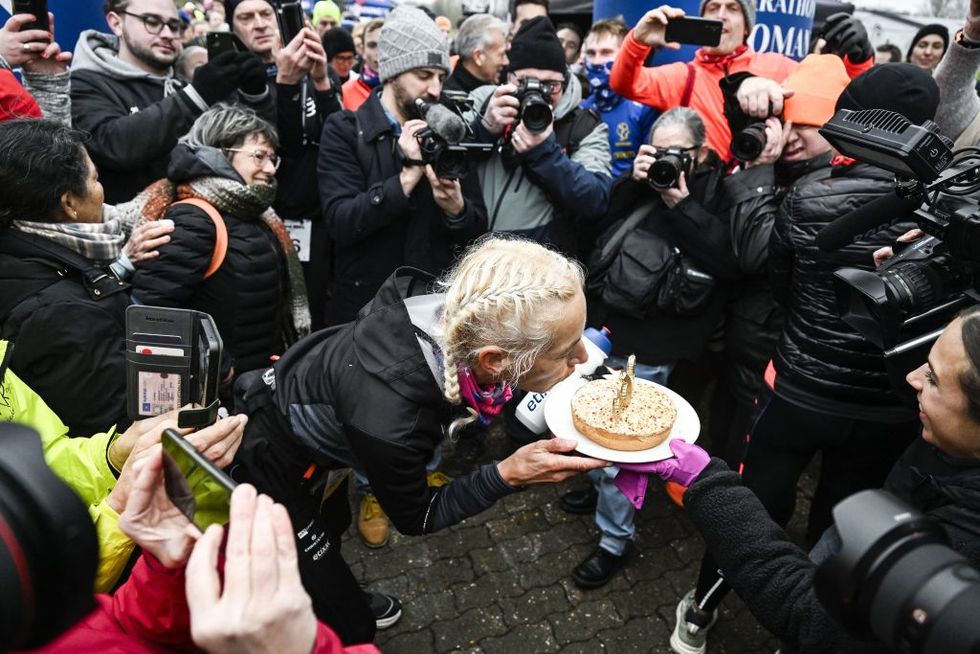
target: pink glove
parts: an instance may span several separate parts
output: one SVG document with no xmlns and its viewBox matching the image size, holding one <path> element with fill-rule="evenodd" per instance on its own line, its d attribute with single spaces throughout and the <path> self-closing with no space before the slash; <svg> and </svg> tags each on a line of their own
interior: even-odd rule
<svg viewBox="0 0 980 654">
<path fill-rule="evenodd" d="M 708 464 L 710 460 L 708 453 L 698 446 L 679 439 L 670 441 L 669 446 L 675 457 L 651 464 L 648 468 L 649 472 L 658 476 L 665 482 L 675 482 L 686 488 L 694 482 Z"/>
<path fill-rule="evenodd" d="M 666 482 L 674 482 L 686 488 L 695 480 L 710 461 L 709 455 L 701 448 L 676 438 L 668 443 L 674 457 L 667 460 L 641 464 L 618 464 L 619 470 L 614 482 L 617 486 L 637 509 L 642 508 L 647 488 L 648 475 L 657 475 Z"/>
</svg>

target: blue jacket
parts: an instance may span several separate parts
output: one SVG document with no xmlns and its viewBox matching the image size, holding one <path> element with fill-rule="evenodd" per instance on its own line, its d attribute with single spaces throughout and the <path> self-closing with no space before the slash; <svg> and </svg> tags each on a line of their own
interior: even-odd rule
<svg viewBox="0 0 980 654">
<path fill-rule="evenodd" d="M 650 132 L 653 124 L 659 114 L 654 109 L 631 100 L 624 99 L 615 108 L 606 112 L 598 111 L 595 106 L 595 99 L 591 97 L 582 102 L 581 107 L 585 109 L 596 109 L 607 126 L 609 142 L 612 159 L 612 179 L 618 178 L 621 174 L 630 169 L 641 145 L 649 142 Z"/>
</svg>

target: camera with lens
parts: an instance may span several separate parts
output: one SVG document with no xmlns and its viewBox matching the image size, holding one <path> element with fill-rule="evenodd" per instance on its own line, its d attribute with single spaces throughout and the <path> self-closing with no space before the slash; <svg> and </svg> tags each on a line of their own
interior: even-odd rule
<svg viewBox="0 0 980 654">
<path fill-rule="evenodd" d="M 420 116 L 427 122 L 428 127 L 417 134 L 423 163 L 431 165 L 438 178 L 453 180 L 463 178 L 469 170 L 470 153 L 478 151 L 483 153 L 492 151 L 492 145 L 464 141 L 472 136 L 472 129 L 463 117 L 464 113 L 473 109 L 472 102 L 466 93 L 444 90 L 439 103 L 429 103 L 419 97 L 414 102 Z"/>
<path fill-rule="evenodd" d="M 647 171 L 647 182 L 653 188 L 659 191 L 677 187 L 681 174 L 689 178 L 693 170 L 695 160 L 687 150 L 677 147 L 671 147 L 666 149 L 658 149 L 655 154 L 655 160 Z"/>
<path fill-rule="evenodd" d="M 515 95 L 520 104 L 519 111 L 519 121 L 523 123 L 527 130 L 532 133 L 540 133 L 546 130 L 552 123 L 554 118 L 552 108 L 548 98 L 550 94 L 546 92 L 543 84 L 539 79 L 532 77 L 526 77 L 521 80 Z"/>
<path fill-rule="evenodd" d="M 896 388 L 904 388 L 904 372 L 925 360 L 928 348 L 948 321 L 962 309 L 979 301 L 976 271 L 980 258 L 980 150 L 970 147 L 953 153 L 951 144 L 931 121 L 916 126 L 899 114 L 884 110 L 840 111 L 819 131 L 839 152 L 896 173 L 896 193 L 871 202 L 883 201 L 880 217 L 870 213 L 868 219 L 878 225 L 886 224 L 908 212 L 928 236 L 920 238 L 873 272 L 847 267 L 835 272 L 837 303 L 844 321 L 883 350 Z M 869 225 L 858 225 L 858 231 L 867 231 Z"/>
<path fill-rule="evenodd" d="M 933 654 L 980 653 L 980 621 L 976 620 L 980 599 L 980 572 L 948 545 L 948 538 L 938 519 L 922 514 L 885 491 L 869 490 L 850 496 L 835 507 L 833 513 L 841 544 L 840 550 L 818 566 L 814 579 L 815 592 L 828 613 L 851 632 L 861 637 L 874 637 L 893 652 Z"/>
<path fill-rule="evenodd" d="M 744 81 L 754 75 L 746 72 L 728 75 L 719 82 L 724 100 L 723 111 L 732 134 L 730 149 L 734 158 L 742 162 L 752 161 L 759 157 L 767 143 L 765 120 L 750 116 L 743 112 L 737 97 L 738 89 Z M 770 103 L 769 116 L 773 115 Z"/>
</svg>

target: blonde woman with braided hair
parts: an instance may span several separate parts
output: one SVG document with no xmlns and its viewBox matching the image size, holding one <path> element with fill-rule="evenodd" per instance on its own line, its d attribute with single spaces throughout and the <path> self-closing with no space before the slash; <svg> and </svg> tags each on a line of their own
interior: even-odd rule
<svg viewBox="0 0 980 654">
<path fill-rule="evenodd" d="M 487 237 L 471 247 L 441 282 L 418 270 L 399 268 L 353 322 L 312 334 L 289 349 L 271 369 L 244 374 L 236 385 L 237 408 L 250 416 L 245 435 L 230 472 L 238 482 L 249 482 L 287 507 L 296 530 L 301 573 L 318 617 L 337 631 L 346 644 L 372 641 L 375 629 L 390 626 L 401 614 L 399 602 L 384 594 L 363 592 L 340 554 L 340 535 L 350 526 L 351 516 L 342 472 L 351 467 L 362 471 L 386 514 L 402 534 L 428 534 L 457 523 L 529 484 L 560 482 L 573 475 L 609 465 L 604 461 L 570 455 L 576 442 L 556 438 L 526 445 L 502 461 L 488 464 L 439 488 L 428 487 L 425 468 L 446 436 L 474 419 L 489 424 L 511 397 L 512 387 L 535 392 L 548 390 L 588 358 L 582 340 L 586 313 L 582 269 L 559 254 L 527 240 Z"/>
</svg>

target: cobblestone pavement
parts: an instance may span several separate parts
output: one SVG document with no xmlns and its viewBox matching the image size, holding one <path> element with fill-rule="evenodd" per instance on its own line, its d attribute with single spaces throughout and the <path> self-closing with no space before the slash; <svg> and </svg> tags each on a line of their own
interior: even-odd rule
<svg viewBox="0 0 980 654">
<path fill-rule="evenodd" d="M 407 537 L 394 532 L 387 547 L 371 551 L 361 544 L 352 526 L 344 545 L 345 557 L 356 575 L 367 587 L 398 596 L 404 605 L 404 615 L 397 625 L 379 633 L 375 643 L 387 654 L 459 652 L 521 654 L 536 652 L 581 653 L 670 652 L 668 644 L 677 600 L 693 586 L 703 546 L 693 527 L 656 484 L 652 484 L 645 506 L 638 516 L 638 550 L 624 571 L 602 589 L 581 592 L 570 580 L 570 570 L 593 550 L 599 539 L 591 516 L 570 515 L 558 509 L 557 498 L 566 491 L 584 486 L 581 478 L 563 484 L 538 486 L 508 497 L 489 510 L 447 530 L 424 537 Z M 709 654 L 775 652 L 779 645 L 757 622 L 733 593 L 723 603 L 719 620 L 709 635 Z M 488 450 L 474 460 L 479 463 L 506 456 L 506 441 L 495 429 L 488 441 Z M 444 470 L 451 475 L 475 468 L 475 462 L 446 448 Z"/>
</svg>

